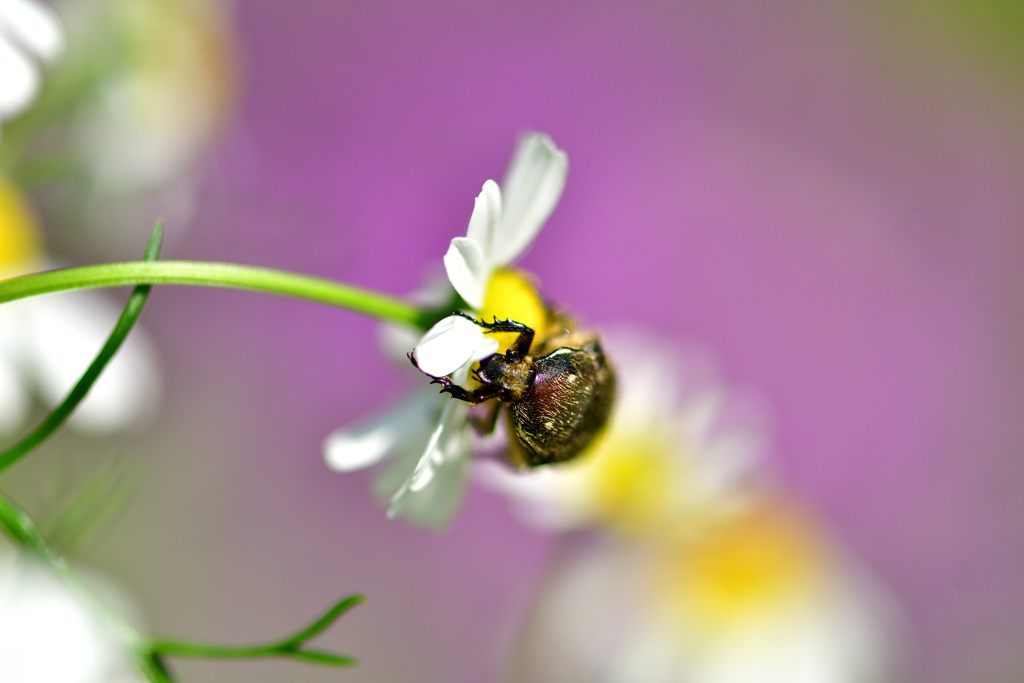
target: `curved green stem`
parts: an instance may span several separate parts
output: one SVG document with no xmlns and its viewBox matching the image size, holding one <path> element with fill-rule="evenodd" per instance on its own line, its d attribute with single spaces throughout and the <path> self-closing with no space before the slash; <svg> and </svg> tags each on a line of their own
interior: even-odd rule
<svg viewBox="0 0 1024 683">
<path fill-rule="evenodd" d="M 223 659 L 280 657 L 308 663 L 332 666 L 354 666 L 358 661 L 351 657 L 305 648 L 304 644 L 327 628 L 352 607 L 367 600 L 362 595 L 352 595 L 338 601 L 310 625 L 292 636 L 270 644 L 250 646 L 223 646 L 172 640 L 153 640 L 148 645 L 148 659 L 166 671 L 162 659 L 167 656 L 174 656 Z"/>
<path fill-rule="evenodd" d="M 272 269 L 226 263 L 183 261 L 109 263 L 63 269 L 25 275 L 0 282 L 0 303 L 37 295 L 74 289 L 156 284 L 218 287 L 262 292 L 303 299 L 351 310 L 376 318 L 425 329 L 438 318 L 435 313 L 423 311 L 401 299 L 329 280 Z"/>
<path fill-rule="evenodd" d="M 84 399 L 107 365 L 116 353 L 138 318 L 146 302 L 150 289 L 149 285 L 138 285 L 133 291 L 115 326 L 98 354 L 61 404 L 56 407 L 38 427 L 17 443 L 0 453 L 0 475 L 48 438 L 68 419 L 80 403 Z M 158 256 L 163 236 L 163 226 L 158 223 L 154 228 L 144 258 L 146 262 L 154 262 Z"/>
</svg>

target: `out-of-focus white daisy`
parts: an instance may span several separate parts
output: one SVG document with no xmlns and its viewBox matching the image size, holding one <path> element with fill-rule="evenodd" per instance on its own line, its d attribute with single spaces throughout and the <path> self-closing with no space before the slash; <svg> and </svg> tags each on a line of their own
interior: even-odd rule
<svg viewBox="0 0 1024 683">
<path fill-rule="evenodd" d="M 84 597 L 34 560 L 0 548 L 0 681 L 7 683 L 127 683 L 143 680 L 132 668 L 130 657 Z"/>
<path fill-rule="evenodd" d="M 717 377 L 708 354 L 695 347 L 680 350 L 631 330 L 604 333 L 602 343 L 617 369 L 618 395 L 608 426 L 595 443 L 576 460 L 551 467 L 514 472 L 498 461 L 481 461 L 476 465 L 480 481 L 511 496 L 517 512 L 531 523 L 556 531 L 596 527 L 627 535 L 681 534 L 744 505 L 760 485 L 760 456 L 767 443 L 763 415 L 755 408 L 756 400 L 743 400 L 741 391 L 728 389 Z"/>
<path fill-rule="evenodd" d="M 450 282 L 476 316 L 514 319 L 537 330 L 545 330 L 550 314 L 528 276 L 507 267 L 526 250 L 552 212 L 564 188 L 568 167 L 567 157 L 546 135 L 528 134 L 520 139 L 501 186 L 488 179 L 476 200 L 466 236 L 454 238 L 444 260 Z M 473 441 L 468 422 L 469 406 L 430 390 L 417 392 L 396 409 L 359 428 L 342 428 L 329 435 L 323 447 L 329 467 L 344 472 L 366 467 L 394 455 L 394 462 L 377 482 L 378 493 L 390 499 L 389 516 L 401 514 L 415 524 L 439 529 L 452 518 L 464 491 Z M 478 326 L 458 316 L 449 316 L 430 329 L 416 344 L 415 355 L 420 368 L 429 375 L 449 375 L 457 382 L 465 382 L 471 364 L 497 351 L 515 335 L 484 336 Z"/>
<path fill-rule="evenodd" d="M 61 5 L 70 31 L 70 57 L 103 51 L 105 45 L 116 45 L 116 56 L 110 69 L 100 80 L 92 99 L 81 116 L 78 127 L 78 140 L 93 169 L 95 181 L 104 189 L 128 190 L 162 185 L 187 171 L 222 127 L 234 101 L 236 74 L 233 40 L 222 3 L 215 0 L 137 0 L 127 3 L 116 0 L 67 0 Z"/>
<path fill-rule="evenodd" d="M 553 531 L 590 529 L 589 537 L 573 536 L 575 550 L 561 557 L 544 582 L 510 661 L 511 681 L 615 683 L 868 683 L 890 680 L 893 661 L 894 611 L 876 584 L 799 506 L 784 498 L 759 457 L 767 442 L 759 400 L 723 386 L 702 354 L 677 350 L 638 335 L 611 334 L 604 336 L 604 346 L 617 365 L 619 396 L 605 435 L 575 462 L 515 474 L 496 461 L 476 464 L 482 481 L 510 495 L 527 521 Z"/>
<path fill-rule="evenodd" d="M 21 113 L 32 101 L 38 92 L 41 84 L 43 65 L 53 62 L 63 51 L 64 43 L 63 33 L 58 18 L 48 6 L 34 0 L 0 0 L 0 123 Z"/>
<path fill-rule="evenodd" d="M 33 392 L 51 408 L 61 402 L 98 352 L 117 320 L 119 312 L 115 306 L 94 292 L 82 290 L 26 299 L 0 305 L 0 433 L 10 432 L 21 425 L 31 405 L 30 396 Z M 70 419 L 71 426 L 93 433 L 106 433 L 123 428 L 152 412 L 159 396 L 160 379 L 152 344 L 136 327 Z M 32 214 L 23 197 L 13 185 L 0 176 L 0 279 L 48 268 Z"/>
<path fill-rule="evenodd" d="M 163 216 L 179 236 L 194 212 L 206 154 L 227 125 L 237 99 L 238 67 L 230 18 L 224 2 L 213 0 L 59 0 L 54 6 L 67 30 L 67 55 L 53 72 L 47 97 L 19 129 L 19 149 L 8 149 L 7 165 L 29 173 L 58 173 L 63 181 L 61 192 L 50 195 L 42 209 L 59 220 L 54 224 L 89 228 L 95 247 L 121 257 L 134 248 L 140 232 L 152 223 L 153 216 Z"/>
<path fill-rule="evenodd" d="M 894 607 L 876 582 L 825 534 L 804 511 L 787 500 L 766 496 L 739 514 L 706 527 L 698 537 L 683 542 L 645 543 L 606 536 L 557 563 L 543 584 L 510 662 L 509 681 L 624 683 L 875 683 L 894 680 L 899 631 Z"/>
</svg>

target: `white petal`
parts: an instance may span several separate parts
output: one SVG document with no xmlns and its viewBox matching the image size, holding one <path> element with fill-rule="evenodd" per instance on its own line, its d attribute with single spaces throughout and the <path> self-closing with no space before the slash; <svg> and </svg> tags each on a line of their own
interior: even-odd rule
<svg viewBox="0 0 1024 683">
<path fill-rule="evenodd" d="M 30 51 L 33 56 L 46 61 L 51 61 L 63 53 L 64 43 L 62 28 L 56 13 L 44 4 L 30 0 L 3 0 L 0 4 L 0 32 L 12 37 L 22 47 Z"/>
<path fill-rule="evenodd" d="M 0 680 L 7 682 L 58 681 L 65 683 L 97 683 L 101 681 L 140 681 L 131 671 L 128 657 L 102 619 L 78 590 L 65 584 L 47 569 L 26 558 L 4 552 L 5 557 L 0 558 Z"/>
<path fill-rule="evenodd" d="M 439 377 L 451 374 L 466 364 L 496 353 L 498 349 L 498 341 L 485 335 L 483 329 L 471 321 L 459 316 L 450 316 L 435 324 L 422 338 L 413 353 L 421 371 L 429 375 Z"/>
<path fill-rule="evenodd" d="M 407 494 L 404 508 L 401 514 L 407 521 L 417 526 L 435 530 L 440 530 L 447 526 L 458 510 L 464 496 L 468 477 L 468 457 L 447 460 L 435 468 L 432 484 L 420 491 Z"/>
<path fill-rule="evenodd" d="M 452 240 L 444 259 L 444 264 L 451 284 L 459 294 L 473 309 L 482 308 L 487 284 L 491 273 L 491 267 L 481 245 L 473 239 L 460 237 Z"/>
<path fill-rule="evenodd" d="M 400 513 L 405 504 L 404 498 L 408 493 L 422 490 L 432 480 L 434 467 L 442 461 L 438 446 L 441 437 L 450 426 L 450 419 L 455 404 L 447 403 L 444 409 L 441 418 L 429 438 L 412 471 L 392 498 L 388 512 L 388 516 L 393 517 Z"/>
<path fill-rule="evenodd" d="M 0 34 L 0 84 L 0 119 L 9 118 L 19 113 L 31 102 L 39 88 L 40 75 L 34 63 Z"/>
<path fill-rule="evenodd" d="M 580 526 L 588 521 L 580 512 L 581 505 L 576 502 L 581 488 L 573 475 L 556 468 L 541 468 L 518 472 L 497 461 L 482 459 L 475 463 L 473 475 L 477 482 L 486 487 L 504 494 L 511 498 L 513 511 L 526 525 L 549 531 L 564 532 Z"/>
<path fill-rule="evenodd" d="M 476 199 L 474 208 L 467 231 L 467 237 L 476 241 L 481 247 L 485 255 L 489 255 L 492 250 L 496 233 L 500 225 L 502 213 L 502 196 L 500 188 L 494 180 L 487 180 L 484 184 L 481 192 Z"/>
<path fill-rule="evenodd" d="M 404 482 L 392 496 L 388 516 L 392 518 L 401 515 L 413 524 L 432 529 L 440 529 L 448 523 L 458 508 L 464 494 L 471 451 L 466 428 L 467 407 L 457 401 L 448 401 L 441 419 L 424 450 L 418 454 L 409 452 L 403 462 L 396 462 L 394 471 L 385 473 L 392 483 L 404 474 Z"/>
<path fill-rule="evenodd" d="M 26 338 L 26 357 L 43 399 L 52 406 L 63 400 L 96 355 L 116 322 L 119 313 L 113 305 L 93 292 L 79 291 L 50 295 L 25 302 L 26 317 L 29 323 Z M 104 433 L 123 428 L 151 413 L 156 407 L 161 383 L 152 346 L 147 337 L 136 326 L 72 416 L 70 422 L 76 428 L 95 433 Z"/>
<path fill-rule="evenodd" d="M 705 389 L 699 394 L 692 397 L 679 418 L 679 425 L 685 435 L 698 444 L 705 444 L 710 437 L 712 428 L 721 415 L 724 399 L 723 391 L 718 387 Z"/>
<path fill-rule="evenodd" d="M 549 137 L 532 132 L 520 140 L 502 184 L 504 206 L 500 227 L 488 252 L 489 257 L 493 266 L 507 265 L 520 256 L 534 239 L 558 203 L 565 185 L 568 169 L 567 155 L 556 147 Z"/>
<path fill-rule="evenodd" d="M 22 423 L 27 415 L 29 407 L 29 398 L 20 380 L 8 360 L 0 356 L 0 434 L 7 434 L 18 428 Z"/>
<path fill-rule="evenodd" d="M 340 428 L 328 436 L 323 445 L 324 455 L 327 465 L 335 471 L 346 472 L 362 469 L 378 462 L 393 452 L 401 441 L 414 436 L 432 416 L 436 419 L 437 413 L 435 409 L 437 402 L 434 392 L 415 394 L 391 410 L 356 428 Z"/>
</svg>

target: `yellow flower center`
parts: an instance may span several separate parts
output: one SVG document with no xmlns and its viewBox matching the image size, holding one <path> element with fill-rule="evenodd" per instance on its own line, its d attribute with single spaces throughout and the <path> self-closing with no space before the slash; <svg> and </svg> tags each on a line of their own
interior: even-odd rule
<svg viewBox="0 0 1024 683">
<path fill-rule="evenodd" d="M 42 245 L 37 231 L 35 219 L 21 192 L 11 183 L 0 175 L 0 275 L 21 272 L 31 267 L 42 254 Z"/>
<path fill-rule="evenodd" d="M 628 534 L 657 531 L 676 516 L 675 511 L 679 505 L 680 484 L 686 473 L 681 468 L 683 461 L 675 452 L 670 435 L 653 430 L 642 433 L 613 429 L 604 434 L 578 461 L 565 467 L 577 469 L 583 477 L 582 490 L 586 492 L 585 504 L 597 520 L 620 532 Z"/>
<path fill-rule="evenodd" d="M 523 324 L 535 330 L 537 334 L 536 340 L 543 338 L 550 323 L 550 315 L 536 288 L 524 272 L 508 269 L 498 269 L 492 274 L 488 284 L 483 306 L 479 313 L 480 319 L 490 323 L 495 317 L 499 320 L 509 319 Z M 501 352 L 506 351 L 516 337 L 516 333 L 497 333 L 492 336 L 499 342 Z"/>
<path fill-rule="evenodd" d="M 785 609 L 801 599 L 813 598 L 820 585 L 827 553 L 819 534 L 809 519 L 789 504 L 774 502 L 709 530 L 706 536 L 692 543 L 679 547 L 662 566 L 656 583 L 658 602 L 691 626 L 705 633 L 729 630 L 759 617 Z"/>
</svg>

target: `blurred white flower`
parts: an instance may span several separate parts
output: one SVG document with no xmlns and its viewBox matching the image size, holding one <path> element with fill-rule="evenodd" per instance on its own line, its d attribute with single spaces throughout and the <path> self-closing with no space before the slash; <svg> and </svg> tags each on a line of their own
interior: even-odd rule
<svg viewBox="0 0 1024 683">
<path fill-rule="evenodd" d="M 514 319 L 538 330 L 547 327 L 548 311 L 527 276 L 505 267 L 526 250 L 554 208 L 563 190 L 568 167 L 566 155 L 545 135 L 529 134 L 520 139 L 503 181 L 503 190 L 493 181 L 488 179 L 476 200 L 466 237 L 454 238 L 444 260 L 450 283 L 476 314 Z M 465 488 L 473 437 L 468 421 L 469 406 L 429 389 L 417 392 L 397 408 L 358 428 L 341 428 L 330 435 L 324 443 L 325 460 L 333 470 L 346 472 L 372 465 L 392 455 L 394 461 L 377 482 L 378 494 L 390 498 L 389 516 L 404 515 L 410 522 L 435 529 L 446 524 L 457 509 Z M 431 375 L 450 375 L 457 382 L 465 382 L 472 363 L 500 350 L 501 335 L 485 336 L 478 326 L 455 315 L 440 321 L 418 340 L 415 355 L 421 369 Z"/>
<path fill-rule="evenodd" d="M 31 559 L 0 550 L 0 681 L 7 683 L 127 683 L 143 680 L 132 668 L 128 655 L 82 595 Z"/>
<path fill-rule="evenodd" d="M 728 389 L 717 377 L 708 354 L 695 347 L 678 349 L 631 330 L 605 332 L 601 342 L 617 368 L 618 396 L 605 433 L 580 458 L 557 466 L 515 472 L 497 461 L 482 461 L 476 464 L 479 481 L 511 496 L 517 513 L 531 524 L 557 531 L 595 526 L 625 535 L 681 534 L 744 506 L 761 485 L 761 454 L 767 443 L 763 418 L 752 400 L 745 400 L 741 391 Z"/>
<path fill-rule="evenodd" d="M 60 403 L 98 352 L 115 324 L 119 314 L 118 308 L 97 293 L 83 290 L 26 299 L 0 305 L 0 433 L 10 432 L 21 425 L 31 407 L 30 394 L 35 392 L 50 408 Z M 69 420 L 72 426 L 87 432 L 105 433 L 121 429 L 151 413 L 155 409 L 159 394 L 160 381 L 154 349 L 145 334 L 136 327 Z M 18 190 L 0 176 L 0 279 L 47 268 L 33 216 Z"/>
<path fill-rule="evenodd" d="M 102 52 L 104 44 L 116 43 L 119 57 L 98 83 L 96 92 L 80 119 L 76 137 L 92 167 L 95 180 L 102 189 L 124 191 L 162 185 L 188 171 L 221 128 L 234 100 L 236 72 L 229 21 L 217 0 L 136 0 L 127 3 L 116 0 L 67 0 L 61 7 L 68 20 L 72 56 Z"/>
<path fill-rule="evenodd" d="M 124 257 L 134 249 L 140 236 L 158 215 L 176 228 L 168 237 L 180 236 L 194 213 L 207 152 L 226 127 L 237 100 L 238 71 L 234 38 L 226 3 L 215 0 L 58 0 L 53 7 L 60 15 L 67 34 L 67 55 L 53 71 L 46 109 L 21 132 L 19 150 L 7 150 L 13 162 L 31 170 L 42 165 L 61 179 L 61 192 L 48 195 L 43 208 L 55 226 L 88 227 L 93 245 L 104 253 Z"/>
<path fill-rule="evenodd" d="M 608 427 L 597 443 L 577 460 L 560 466 L 515 473 L 496 461 L 475 464 L 481 481 L 510 495 L 526 521 L 553 531 L 592 530 L 590 537 L 575 536 L 544 582 L 510 659 L 510 680 L 537 683 L 875 683 L 888 680 L 893 667 L 894 610 L 874 581 L 799 506 L 780 495 L 761 458 L 767 439 L 762 408 L 755 396 L 724 387 L 704 353 L 680 350 L 633 333 L 604 334 L 604 347 L 616 363 L 620 393 Z"/>
<path fill-rule="evenodd" d="M 510 662 L 510 681 L 622 683 L 876 683 L 893 680 L 899 635 L 895 608 L 875 581 L 796 506 L 768 496 L 738 515 L 707 527 L 702 535 L 687 542 L 650 544 L 605 537 L 556 565 L 544 582 Z"/>
<path fill-rule="evenodd" d="M 42 64 L 53 62 L 63 51 L 64 41 L 61 25 L 53 11 L 46 5 L 34 0 L 0 0 L 0 123 L 19 114 L 32 102 L 39 90 L 42 78 Z"/>
</svg>

